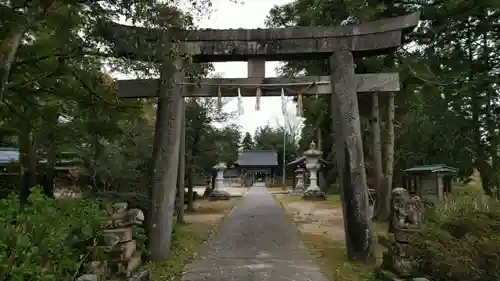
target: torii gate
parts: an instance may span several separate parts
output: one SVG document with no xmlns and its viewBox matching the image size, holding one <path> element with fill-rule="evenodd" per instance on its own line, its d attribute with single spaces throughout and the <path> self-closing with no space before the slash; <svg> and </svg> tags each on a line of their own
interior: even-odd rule
<svg viewBox="0 0 500 281">
<path fill-rule="evenodd" d="M 181 143 L 183 112 L 183 97 L 229 97 L 237 95 L 236 88 L 241 88 L 241 96 L 256 96 L 256 88 L 260 88 L 262 96 L 281 96 L 281 88 L 288 88 L 287 95 L 294 95 L 307 88 L 303 94 L 332 94 L 331 107 L 333 114 L 337 162 L 340 181 L 347 248 L 354 250 L 348 256 L 364 259 L 372 252 L 371 220 L 367 215 L 368 200 L 357 93 L 366 92 L 399 92 L 399 77 L 397 73 L 355 74 L 354 57 L 372 56 L 392 52 L 402 44 L 403 36 L 414 29 L 419 22 L 420 12 L 362 24 L 337 27 L 299 27 L 266 29 L 182 30 L 173 31 L 185 40 L 172 44 L 178 52 L 188 54 L 194 62 L 249 61 L 249 78 L 238 78 L 204 79 L 200 81 L 185 81 L 182 66 L 174 63 L 178 71 L 174 76 L 176 86 L 169 92 L 160 92 L 155 80 L 126 80 L 118 81 L 119 96 L 123 98 L 151 97 L 159 96 L 155 140 L 155 149 L 163 149 L 162 157 L 156 161 L 155 176 L 157 183 L 153 196 L 160 196 L 164 203 L 152 211 L 153 219 L 157 213 L 172 213 L 175 195 L 179 163 L 184 167 L 178 153 L 184 141 L 183 136 Z M 116 56 L 135 60 L 163 62 L 162 57 L 152 45 L 168 36 L 168 31 L 126 26 L 113 23 L 107 23 L 100 26 L 100 34 L 111 43 Z M 331 76 L 286 78 L 264 78 L 264 61 L 282 61 L 329 58 L 332 72 Z M 168 225 L 158 225 L 159 228 L 172 228 Z"/>
</svg>

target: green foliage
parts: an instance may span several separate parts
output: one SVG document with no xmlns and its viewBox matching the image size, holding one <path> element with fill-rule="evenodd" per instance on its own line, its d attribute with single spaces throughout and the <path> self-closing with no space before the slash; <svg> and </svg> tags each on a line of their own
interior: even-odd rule
<svg viewBox="0 0 500 281">
<path fill-rule="evenodd" d="M 401 91 L 396 97 L 394 172 L 396 180 L 403 169 L 419 164 L 445 163 L 459 168 L 461 178 L 467 178 L 475 168 L 480 170 L 484 189 L 491 194 L 500 183 L 498 171 L 499 145 L 499 125 L 500 111 L 497 101 L 499 97 L 497 73 L 500 65 L 493 51 L 499 43 L 499 31 L 488 27 L 500 23 L 500 8 L 495 1 L 472 2 L 463 0 L 427 1 L 384 1 L 383 6 L 377 1 L 368 2 L 331 0 L 320 1 L 297 0 L 284 5 L 275 7 L 270 11 L 266 24 L 271 27 L 340 25 L 349 22 L 360 22 L 402 15 L 421 10 L 423 23 L 408 37 L 406 43 L 394 56 L 356 59 L 356 73 L 371 73 L 388 71 L 400 73 Z M 323 139 L 333 135 L 331 119 L 328 109 L 329 101 L 325 99 L 318 104 L 313 96 L 304 100 L 304 124 L 301 147 L 304 147 L 318 129 L 322 131 Z M 282 70 L 284 74 L 330 75 L 329 60 L 315 61 L 291 61 L 286 63 Z M 371 140 L 368 126 L 363 125 L 369 121 L 369 104 L 360 99 L 365 160 L 368 168 L 371 160 Z M 385 103 L 381 101 L 382 138 L 385 134 Z"/>
<path fill-rule="evenodd" d="M 102 231 L 106 222 L 106 214 L 99 204 L 89 200 L 78 199 L 56 200 L 43 196 L 38 189 L 32 189 L 28 204 L 20 206 L 18 197 L 13 193 L 9 198 L 0 201 L 0 280 L 20 281 L 29 280 L 38 281 L 51 280 L 73 280 L 91 261 L 103 259 L 105 255 L 97 246 L 101 243 Z"/>
<path fill-rule="evenodd" d="M 288 163 L 294 160 L 298 157 L 298 148 L 295 140 L 291 134 L 283 128 L 274 128 L 268 125 L 257 128 L 257 129 L 254 135 L 254 145 L 253 149 L 260 150 L 275 150 L 277 153 L 278 163 L 278 167 L 276 173 L 280 175 L 282 174 L 283 160 L 283 152 L 285 152 L 285 162 Z M 290 167 L 289 176 L 293 171 L 294 167 Z M 286 139 L 284 135 L 286 131 Z"/>
<path fill-rule="evenodd" d="M 248 132 L 246 132 L 244 137 L 241 143 L 241 148 L 244 150 L 249 150 L 253 149 L 254 144 L 253 141 L 251 134 Z"/>
<path fill-rule="evenodd" d="M 437 281 L 460 281 L 464 280 L 479 281 L 493 281 L 500 280 L 500 210 L 496 206 L 487 208 L 474 199 L 470 198 L 437 206 L 434 210 L 426 214 L 426 220 L 423 231 L 419 233 L 412 243 L 415 247 L 415 254 L 420 266 L 420 273 Z"/>
</svg>

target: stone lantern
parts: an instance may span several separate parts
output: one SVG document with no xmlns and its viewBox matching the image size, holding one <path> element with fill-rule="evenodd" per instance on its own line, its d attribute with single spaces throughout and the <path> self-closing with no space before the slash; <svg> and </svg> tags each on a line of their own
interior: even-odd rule
<svg viewBox="0 0 500 281">
<path fill-rule="evenodd" d="M 309 198 L 311 197 L 319 199 L 325 199 L 325 195 L 321 190 L 318 185 L 318 171 L 320 167 L 320 159 L 322 152 L 316 149 L 316 145 L 314 141 L 310 145 L 310 149 L 304 152 L 306 168 L 309 172 L 309 176 L 310 182 L 309 186 L 305 192 L 304 195 L 305 198 Z"/>
<path fill-rule="evenodd" d="M 213 167 L 216 171 L 216 176 L 215 181 L 214 190 L 219 191 L 223 191 L 224 189 L 224 172 L 227 168 L 226 164 L 222 162 L 220 162 Z"/>
<path fill-rule="evenodd" d="M 226 164 L 222 162 L 219 163 L 213 167 L 216 171 L 216 175 L 214 189 L 210 195 L 209 196 L 209 200 L 229 200 L 231 196 L 230 196 L 229 192 L 225 190 L 224 185 L 224 172 L 227 168 Z"/>
<path fill-rule="evenodd" d="M 300 168 L 299 168 L 294 171 L 296 178 L 297 182 L 294 188 L 294 192 L 301 193 L 304 191 L 304 169 Z"/>
</svg>

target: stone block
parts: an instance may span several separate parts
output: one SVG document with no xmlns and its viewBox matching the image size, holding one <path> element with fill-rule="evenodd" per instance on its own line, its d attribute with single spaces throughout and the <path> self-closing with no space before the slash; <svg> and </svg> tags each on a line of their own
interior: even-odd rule
<svg viewBox="0 0 500 281">
<path fill-rule="evenodd" d="M 224 191 L 214 190 L 209 196 L 209 200 L 213 201 L 222 200 L 229 200 L 231 197 L 232 196 L 228 193 L 230 192 Z"/>
<path fill-rule="evenodd" d="M 131 228 L 119 228 L 115 229 L 112 229 L 104 230 L 104 240 L 107 246 L 112 246 L 117 244 L 117 243 L 130 241 L 133 240 L 133 229 Z"/>
<path fill-rule="evenodd" d="M 326 200 L 326 196 L 324 192 L 320 190 L 315 190 L 313 191 L 308 191 L 304 192 L 302 199 L 307 200 L 315 201 L 319 201 Z"/>
<path fill-rule="evenodd" d="M 85 274 L 80 276 L 75 280 L 78 281 L 99 281 L 99 279 L 98 275 L 94 274 Z"/>
<path fill-rule="evenodd" d="M 410 244 L 394 243 L 393 242 L 392 253 L 394 255 L 396 255 L 403 258 L 411 258 L 413 255 L 413 250 Z"/>
<path fill-rule="evenodd" d="M 115 267 L 115 271 L 118 276 L 125 276 L 129 277 L 133 275 L 141 265 L 142 261 L 140 253 L 135 253 L 130 259 L 121 261 L 116 263 Z"/>
<path fill-rule="evenodd" d="M 93 261 L 92 263 L 91 261 L 90 268 L 92 273 L 97 275 L 100 276 L 107 276 L 109 275 L 109 271 L 107 266 L 107 262 L 105 261 Z"/>
<path fill-rule="evenodd" d="M 112 216 L 114 214 L 126 211 L 128 204 L 125 202 L 117 202 L 107 206 L 107 211 L 108 215 Z"/>
<path fill-rule="evenodd" d="M 140 253 L 137 253 L 129 259 L 127 265 L 127 276 L 131 276 L 133 272 L 134 272 L 141 266 L 142 262 L 142 261 Z"/>
<path fill-rule="evenodd" d="M 116 228 L 120 227 L 121 228 L 129 226 L 142 225 L 145 218 L 144 213 L 139 209 L 131 209 L 129 210 L 116 213 L 111 216 L 111 220 L 108 223 L 108 227 L 111 228 Z"/>
<path fill-rule="evenodd" d="M 122 245 L 123 249 L 122 259 L 127 260 L 129 259 L 135 254 L 137 246 L 137 242 L 135 240 L 131 240 L 131 241 L 123 243 Z"/>
<path fill-rule="evenodd" d="M 248 71 L 247 76 L 250 77 L 255 78 L 253 77 L 264 78 L 265 76 L 265 60 L 259 59 L 251 59 L 253 60 L 248 60 Z"/>
<path fill-rule="evenodd" d="M 406 243 L 410 242 L 410 239 L 414 236 L 416 232 L 409 230 L 405 231 L 395 231 L 394 236 L 396 241 L 402 243 Z"/>
</svg>

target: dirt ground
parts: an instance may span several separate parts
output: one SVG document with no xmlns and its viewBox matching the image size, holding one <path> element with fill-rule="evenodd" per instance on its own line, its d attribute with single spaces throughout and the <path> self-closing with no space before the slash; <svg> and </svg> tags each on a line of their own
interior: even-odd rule
<svg viewBox="0 0 500 281">
<path fill-rule="evenodd" d="M 335 241 L 343 241 L 345 238 L 342 211 L 339 199 L 335 197 L 332 197 L 325 201 L 309 201 L 301 200 L 301 196 L 295 196 L 279 194 L 275 194 L 276 198 L 282 203 L 287 213 L 291 214 L 294 221 L 302 232 L 319 235 L 325 235 Z"/>
</svg>

